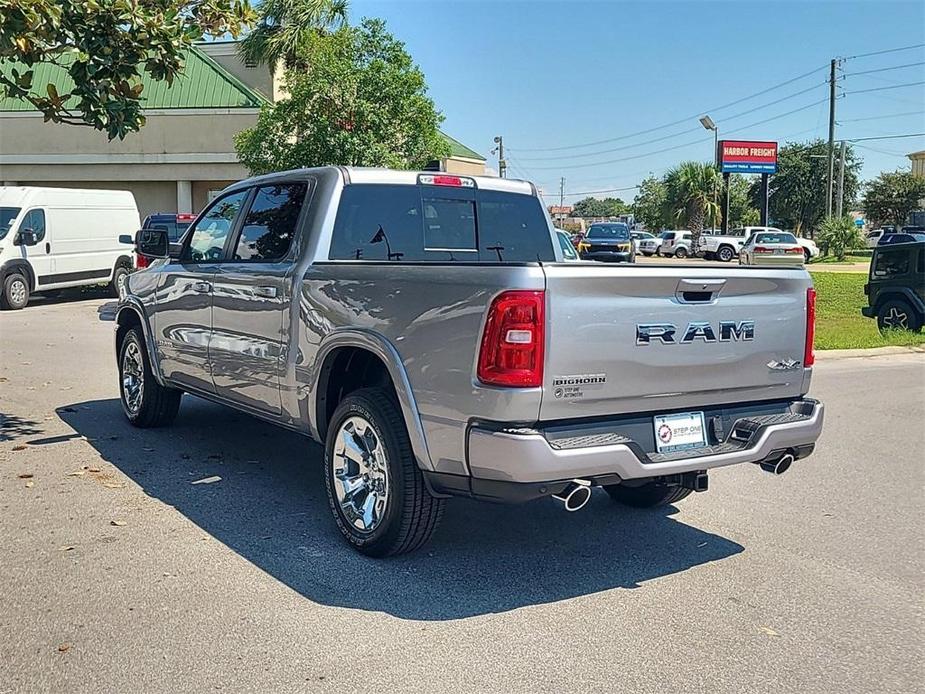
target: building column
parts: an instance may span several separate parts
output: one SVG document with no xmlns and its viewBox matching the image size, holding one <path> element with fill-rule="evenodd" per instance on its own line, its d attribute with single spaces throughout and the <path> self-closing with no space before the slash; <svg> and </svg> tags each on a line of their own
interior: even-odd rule
<svg viewBox="0 0 925 694">
<path fill-rule="evenodd" d="M 178 180 L 176 184 L 177 188 L 177 213 L 192 213 L 192 188 L 191 181 L 187 180 Z"/>
</svg>

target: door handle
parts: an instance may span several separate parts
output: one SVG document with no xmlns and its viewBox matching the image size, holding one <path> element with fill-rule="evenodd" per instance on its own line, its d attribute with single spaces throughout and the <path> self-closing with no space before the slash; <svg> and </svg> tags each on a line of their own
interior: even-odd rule
<svg viewBox="0 0 925 694">
<path fill-rule="evenodd" d="M 253 293 L 255 296 L 267 298 L 275 298 L 277 295 L 277 288 L 272 286 L 258 286 L 253 288 Z"/>
<path fill-rule="evenodd" d="M 50 243 L 48 242 L 46 242 L 45 246 L 46 254 L 50 254 Z"/>
<path fill-rule="evenodd" d="M 206 281 L 197 281 L 192 284 L 192 290 L 197 293 L 209 293 L 211 289 L 211 283 Z"/>
</svg>

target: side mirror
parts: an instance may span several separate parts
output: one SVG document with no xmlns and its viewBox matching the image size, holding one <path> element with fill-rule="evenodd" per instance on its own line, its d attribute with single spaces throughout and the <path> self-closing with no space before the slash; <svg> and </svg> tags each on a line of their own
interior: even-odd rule
<svg viewBox="0 0 925 694">
<path fill-rule="evenodd" d="M 38 240 L 35 232 L 31 229 L 24 229 L 17 232 L 16 236 L 14 238 L 14 245 L 19 246 L 33 246 L 37 244 Z"/>
<path fill-rule="evenodd" d="M 168 234 L 166 230 L 156 229 L 143 229 L 136 232 L 135 239 L 135 249 L 138 254 L 151 258 L 160 259 L 169 257 L 170 246 Z"/>
<path fill-rule="evenodd" d="M 129 245 L 134 245 L 134 239 L 131 235 L 125 234 L 121 234 L 118 238 L 119 243 Z"/>
</svg>

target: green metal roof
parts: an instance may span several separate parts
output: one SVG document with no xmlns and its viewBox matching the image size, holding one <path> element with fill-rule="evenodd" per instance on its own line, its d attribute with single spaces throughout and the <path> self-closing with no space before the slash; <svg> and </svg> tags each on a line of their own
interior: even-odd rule
<svg viewBox="0 0 925 694">
<path fill-rule="evenodd" d="M 448 135 L 441 132 L 441 134 L 450 147 L 450 156 L 474 159 L 482 161 L 486 161 L 484 157 Z"/>
<path fill-rule="evenodd" d="M 258 108 L 267 101 L 263 96 L 248 87 L 197 48 L 190 48 L 185 51 L 183 70 L 169 87 L 166 82 L 153 80 L 146 72 L 142 73 L 142 100 L 144 109 Z M 46 84 L 53 84 L 61 95 L 71 90 L 73 83 L 65 68 L 50 63 L 34 64 L 33 91 L 44 94 Z M 0 111 L 36 111 L 29 102 L 7 97 L 0 97 Z M 21 73 L 27 69 L 24 65 L 7 61 L 0 63 L 0 71 L 8 75 L 13 66 Z"/>
</svg>

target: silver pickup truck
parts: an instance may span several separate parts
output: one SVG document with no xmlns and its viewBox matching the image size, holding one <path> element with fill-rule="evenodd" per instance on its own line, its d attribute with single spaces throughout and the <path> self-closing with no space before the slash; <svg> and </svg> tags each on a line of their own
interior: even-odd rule
<svg viewBox="0 0 925 694">
<path fill-rule="evenodd" d="M 714 468 L 745 462 L 777 474 L 811 453 L 822 428 L 823 406 L 807 397 L 813 365 L 814 290 L 803 268 L 733 268 L 565 263 L 537 190 L 528 182 L 444 174 L 330 167 L 298 170 L 246 180 L 229 187 L 200 214 L 179 244 L 171 245 L 162 230 L 141 230 L 136 237 L 137 252 L 160 259 L 125 280 L 115 318 L 121 404 L 128 419 L 139 427 L 165 426 L 177 417 L 182 392 L 213 400 L 305 434 L 323 444 L 328 502 L 339 530 L 355 549 L 380 557 L 415 550 L 432 536 L 450 495 L 513 503 L 551 495 L 572 512 L 584 506 L 597 486 L 619 502 L 642 507 L 671 503 L 707 487 L 707 472 Z"/>
</svg>

